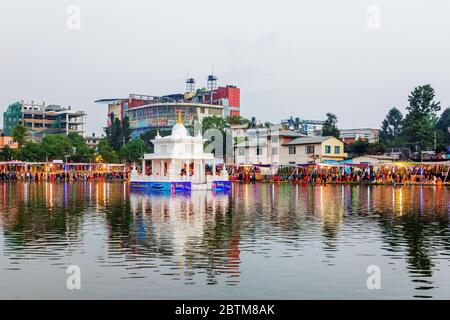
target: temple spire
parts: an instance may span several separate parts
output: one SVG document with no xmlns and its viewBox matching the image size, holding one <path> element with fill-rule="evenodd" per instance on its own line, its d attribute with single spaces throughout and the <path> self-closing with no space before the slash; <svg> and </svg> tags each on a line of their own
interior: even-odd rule
<svg viewBox="0 0 450 320">
<path fill-rule="evenodd" d="M 178 113 L 177 124 L 182 124 L 181 111 L 182 110 L 178 110 L 177 113 Z"/>
</svg>

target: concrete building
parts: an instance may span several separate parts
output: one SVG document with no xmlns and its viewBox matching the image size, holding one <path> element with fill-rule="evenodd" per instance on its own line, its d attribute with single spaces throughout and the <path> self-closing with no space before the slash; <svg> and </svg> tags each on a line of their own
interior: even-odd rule
<svg viewBox="0 0 450 320">
<path fill-rule="evenodd" d="M 289 119 L 285 119 L 281 120 L 281 125 L 284 129 L 288 130 L 297 131 L 305 135 L 310 136 L 314 136 L 321 135 L 323 125 L 324 121 L 320 120 L 311 120 L 301 119 L 298 117 L 295 118 L 291 117 Z"/>
<path fill-rule="evenodd" d="M 87 145 L 92 148 L 97 148 L 98 145 L 100 141 L 103 137 L 103 135 L 101 136 L 95 136 L 95 133 L 92 133 L 92 135 L 85 136 L 85 140 L 86 144 Z"/>
<path fill-rule="evenodd" d="M 177 113 L 179 110 L 182 114 L 183 120 L 183 125 L 187 126 L 191 126 L 202 121 L 203 117 L 214 116 L 224 117 L 223 106 L 210 104 L 186 102 L 179 101 L 181 102 L 154 102 L 141 106 L 126 110 L 125 114 L 129 119 L 132 138 L 136 138 L 147 131 L 152 129 L 169 130 L 177 123 Z"/>
<path fill-rule="evenodd" d="M 71 132 L 75 132 L 84 135 L 84 125 L 86 121 L 86 113 L 82 111 L 73 111 L 70 106 L 65 108 L 59 105 L 45 105 L 45 102 L 39 103 L 32 102 L 28 103 L 22 101 L 9 105 L 3 116 L 3 126 L 5 135 L 11 136 L 14 128 L 19 124 L 27 126 L 29 130 L 29 138 L 32 140 L 40 140 L 45 134 L 67 134 Z"/>
<path fill-rule="evenodd" d="M 121 120 L 128 116 L 133 138 L 139 137 L 139 135 L 152 129 L 166 130 L 169 131 L 176 124 L 178 111 L 182 111 L 183 125 L 190 126 L 208 116 L 240 116 L 240 89 L 233 85 L 227 85 L 223 87 L 217 86 L 217 77 L 213 75 L 209 75 L 207 81 L 207 87 L 195 90 L 195 81 L 192 77 L 186 80 L 186 92 L 161 96 L 140 95 L 130 94 L 128 98 L 122 98 L 102 99 L 94 102 L 99 103 L 108 104 L 108 120 L 107 125 L 111 125 L 111 119 L 116 118 Z"/>
<path fill-rule="evenodd" d="M 331 136 L 322 137 L 324 136 L 318 136 L 316 137 L 300 137 L 282 144 L 280 155 L 280 164 L 301 164 L 324 163 L 329 163 L 344 160 L 347 155 L 344 151 L 344 143 L 340 140 Z"/>
<path fill-rule="evenodd" d="M 302 136 L 300 133 L 287 130 L 283 130 L 278 127 L 274 127 L 270 128 L 263 128 L 247 129 L 243 135 L 244 136 L 238 136 L 234 148 L 234 163 L 239 165 L 256 164 L 275 164 L 273 165 L 283 164 L 280 160 L 280 155 L 282 154 L 283 144 Z"/>
<path fill-rule="evenodd" d="M 329 163 L 344 160 L 347 155 L 344 151 L 344 143 L 340 140 L 334 137 L 326 137 L 318 136 L 312 137 L 303 135 L 298 132 L 280 129 L 280 127 L 252 129 L 247 129 L 244 133 L 237 130 L 243 130 L 245 129 L 235 127 L 233 132 L 237 132 L 243 134 L 236 137 L 238 140 L 234 146 L 234 163 L 238 165 L 266 164 L 275 165 L 287 165 L 317 163 Z M 232 164 L 229 160 L 227 163 Z"/>
<path fill-rule="evenodd" d="M 365 128 L 358 128 L 356 129 L 340 129 L 340 139 L 346 143 L 347 144 L 351 144 L 359 140 L 364 140 L 370 143 L 374 143 L 378 142 L 379 138 L 379 130 L 377 129 Z"/>
<path fill-rule="evenodd" d="M 0 136 L 0 150 L 4 148 L 5 146 L 9 146 L 9 148 L 13 149 L 17 149 L 18 147 L 17 141 L 16 143 L 11 136 L 6 136 L 2 134 Z"/>
</svg>

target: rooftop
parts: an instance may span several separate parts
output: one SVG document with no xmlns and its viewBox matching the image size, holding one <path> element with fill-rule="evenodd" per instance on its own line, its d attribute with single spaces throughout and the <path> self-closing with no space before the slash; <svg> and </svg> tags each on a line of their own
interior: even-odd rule
<svg viewBox="0 0 450 320">
<path fill-rule="evenodd" d="M 329 139 L 333 138 L 335 137 L 329 136 L 311 136 L 313 137 L 306 136 L 302 136 L 304 137 L 299 137 L 288 142 L 283 144 L 287 146 L 292 145 L 314 144 L 318 144 Z"/>
</svg>

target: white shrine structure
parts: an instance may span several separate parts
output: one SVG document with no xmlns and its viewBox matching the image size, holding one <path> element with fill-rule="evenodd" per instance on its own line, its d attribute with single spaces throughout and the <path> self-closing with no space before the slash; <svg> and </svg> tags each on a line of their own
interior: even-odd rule
<svg viewBox="0 0 450 320">
<path fill-rule="evenodd" d="M 150 141 L 154 144 L 154 153 L 144 154 L 142 161 L 142 171 L 140 174 L 134 166 L 130 176 L 130 183 L 131 187 L 140 189 L 184 192 L 194 190 L 230 190 L 230 183 L 228 174 L 224 166 L 220 173 L 216 170 L 216 162 L 213 153 L 204 153 L 203 146 L 204 140 L 200 132 L 196 137 L 190 136 L 187 130 L 182 123 L 181 118 L 181 112 L 178 112 L 178 118 L 177 123 L 172 129 L 172 135 L 161 137 L 158 132 L 156 138 Z M 211 172 L 207 173 L 205 167 L 208 162 L 212 167 Z M 150 161 L 151 165 L 150 175 L 147 175 L 147 162 Z"/>
</svg>

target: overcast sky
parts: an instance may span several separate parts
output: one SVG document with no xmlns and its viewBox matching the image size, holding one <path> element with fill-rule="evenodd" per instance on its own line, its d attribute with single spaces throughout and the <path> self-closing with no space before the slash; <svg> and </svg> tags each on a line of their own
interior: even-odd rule
<svg viewBox="0 0 450 320">
<path fill-rule="evenodd" d="M 450 105 L 450 0 L 371 0 L 313 0 L 306 1 L 292 0 L 267 1 L 263 0 L 129 0 L 125 1 L 97 0 L 0 0 L 0 105 L 3 113 L 10 102 L 20 99 L 72 106 L 88 113 L 87 131 L 100 133 L 106 122 L 106 105 L 94 104 L 95 99 L 127 96 L 132 93 L 155 95 L 184 92 L 187 69 L 202 87 L 213 65 L 220 84 L 234 84 L 241 88 L 241 114 L 246 117 L 256 116 L 258 120 L 276 122 L 291 115 L 306 119 L 323 119 L 326 112 L 336 112 L 341 128 L 356 127 L 378 127 L 390 107 L 397 106 L 403 111 L 407 103 L 407 95 L 417 85 L 431 83 L 444 107 Z M 71 30 L 66 24 L 73 26 L 73 20 L 67 10 L 71 4 L 80 7 L 80 29 Z M 375 10 L 368 9 L 371 4 L 380 9 L 379 21 Z"/>
</svg>

